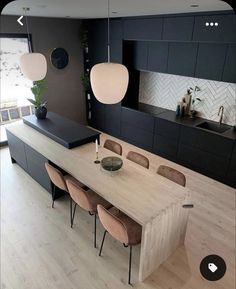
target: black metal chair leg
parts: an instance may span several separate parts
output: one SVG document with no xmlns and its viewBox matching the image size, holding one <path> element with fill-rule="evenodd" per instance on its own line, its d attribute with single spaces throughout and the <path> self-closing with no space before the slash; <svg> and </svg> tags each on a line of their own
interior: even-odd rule
<svg viewBox="0 0 236 289">
<path fill-rule="evenodd" d="M 94 214 L 94 248 L 96 248 L 96 221 L 97 217 L 96 219 L 96 214 Z"/>
<path fill-rule="evenodd" d="M 70 207 L 71 221 L 71 229 L 73 227 L 74 219 L 77 205 L 75 202 L 74 206 L 74 210 L 73 207 L 73 201 L 71 197 L 70 202 Z"/>
<path fill-rule="evenodd" d="M 128 284 L 131 285 L 132 285 L 131 282 L 131 270 L 132 256 L 132 246 L 130 246 L 130 250 L 129 263 L 129 271 Z"/>
<path fill-rule="evenodd" d="M 99 256 L 101 256 L 102 251 L 104 242 L 106 235 L 107 231 L 105 229 L 104 233 L 101 245 L 99 253 Z"/>
<path fill-rule="evenodd" d="M 52 208 L 54 208 L 54 204 L 56 191 L 56 187 L 57 186 L 53 185 L 52 196 Z"/>
</svg>

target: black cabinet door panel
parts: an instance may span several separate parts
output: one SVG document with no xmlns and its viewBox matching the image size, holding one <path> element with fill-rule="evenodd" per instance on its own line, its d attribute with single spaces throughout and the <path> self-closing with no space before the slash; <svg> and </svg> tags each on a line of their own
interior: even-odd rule
<svg viewBox="0 0 236 289">
<path fill-rule="evenodd" d="M 163 135 L 154 135 L 154 142 L 153 151 L 158 154 L 164 157 L 170 157 L 174 159 L 176 159 L 178 147 L 178 140 L 162 136 Z"/>
<path fill-rule="evenodd" d="M 147 70 L 148 49 L 148 44 L 149 43 L 140 41 L 141 42 L 134 42 L 133 53 L 133 68 L 137 70 Z"/>
<path fill-rule="evenodd" d="M 224 67 L 222 80 L 226 82 L 229 82 L 236 83 L 236 44 L 231 44 L 228 46 L 225 63 Z"/>
<path fill-rule="evenodd" d="M 212 41 L 219 42 L 236 42 L 236 29 L 235 14 L 228 14 L 224 15 L 213 15 L 199 16 L 195 16 L 195 20 L 193 38 L 194 41 L 204 41 L 208 42 Z M 214 23 L 214 25 L 212 26 L 206 26 L 206 23 L 212 23 L 210 22 Z M 218 26 L 216 26 L 215 27 L 215 23 L 218 23 Z"/>
<path fill-rule="evenodd" d="M 209 43 L 199 43 L 198 55 L 197 60 L 195 75 L 196 77 L 201 78 L 215 80 L 222 80 L 222 77 L 225 60 L 227 48 L 227 44 Z"/>
<path fill-rule="evenodd" d="M 184 41 L 191 41 L 192 37 L 193 30 L 194 18 L 193 16 L 187 16 L 183 17 L 168 17 L 164 18 L 163 29 L 163 40 L 168 40 L 175 41 L 173 40 Z"/>
<path fill-rule="evenodd" d="M 218 156 L 212 154 L 198 149 L 193 147 L 184 145 L 185 144 L 180 143 L 179 146 L 177 158 L 183 163 L 193 168 L 198 168 L 202 172 L 205 174 L 210 173 L 210 176 L 216 176 L 221 178 L 221 179 L 225 178 L 228 166 L 229 166 L 229 159 L 222 158 Z"/>
<path fill-rule="evenodd" d="M 90 122 L 92 127 L 93 127 L 100 130 L 104 130 L 105 128 L 105 105 L 96 100 L 96 99 L 92 94 L 91 96 L 91 120 Z"/>
<path fill-rule="evenodd" d="M 138 128 L 140 128 L 148 132 L 153 133 L 154 131 L 154 117 L 148 114 L 130 109 L 128 108 L 123 108 L 125 107 L 122 108 L 121 121 L 123 122 Z"/>
<path fill-rule="evenodd" d="M 226 159 L 230 159 L 233 147 L 233 140 L 228 139 L 217 135 L 213 133 L 206 132 L 200 129 L 193 128 L 182 126 L 181 127 L 180 138 L 180 142 L 186 145 L 192 146 L 194 147 Z"/>
<path fill-rule="evenodd" d="M 113 39 L 112 41 L 111 39 L 110 48 L 110 58 L 111 62 L 120 63 L 122 63 L 122 40 Z"/>
<path fill-rule="evenodd" d="M 51 183 L 45 167 L 45 163 L 49 161 L 43 156 L 39 153 L 29 146 L 25 144 L 25 148 L 27 161 L 28 167 L 28 172 L 31 176 L 34 179 L 42 186 L 47 190 L 50 192 L 51 192 Z"/>
<path fill-rule="evenodd" d="M 146 68 L 150 71 L 163 72 L 163 73 L 167 71 L 168 50 L 168 43 L 166 42 L 150 42 L 148 45 L 148 68 Z"/>
<path fill-rule="evenodd" d="M 121 124 L 121 137 L 129 142 L 130 142 L 135 145 L 143 148 L 148 150 L 152 150 L 153 144 L 153 133 L 151 133 L 143 129 L 138 128 L 137 126 L 133 126 L 123 122 Z"/>
<path fill-rule="evenodd" d="M 197 44 L 195 43 L 180 43 L 174 42 L 176 43 L 170 43 L 169 46 L 168 68 L 167 71 L 171 74 L 181 75 L 188 76 L 193 76 L 194 74 L 197 55 Z"/>
<path fill-rule="evenodd" d="M 162 34 L 163 19 L 161 18 L 145 18 L 141 19 L 124 19 L 123 24 L 123 35 L 124 39 L 131 40 L 161 40 Z"/>
<path fill-rule="evenodd" d="M 14 135 L 7 130 L 6 130 L 8 142 L 8 144 L 11 156 L 26 172 L 28 170 L 26 157 L 25 150 L 25 145 L 23 141 L 22 141 Z"/>
<path fill-rule="evenodd" d="M 180 129 L 180 125 L 177 124 L 160 118 L 156 118 L 155 123 L 155 134 L 161 135 L 162 136 L 173 140 L 177 140 L 179 139 Z"/>
<path fill-rule="evenodd" d="M 105 132 L 112 135 L 116 137 L 118 137 L 120 136 L 120 132 L 121 114 L 121 104 L 119 103 L 120 104 L 105 105 Z"/>
</svg>

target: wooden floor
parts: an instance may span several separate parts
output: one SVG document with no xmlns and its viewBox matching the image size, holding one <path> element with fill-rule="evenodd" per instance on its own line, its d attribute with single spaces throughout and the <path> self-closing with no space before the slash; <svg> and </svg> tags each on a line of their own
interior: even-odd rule
<svg viewBox="0 0 236 289">
<path fill-rule="evenodd" d="M 81 210 L 76 213 L 74 230 L 69 227 L 69 204 L 67 196 L 55 202 L 55 209 L 51 209 L 51 200 L 49 194 L 16 164 L 11 164 L 8 148 L 1 148 L 1 289 L 113 289 L 130 288 L 127 283 L 128 250 L 108 236 L 104 245 L 103 257 L 98 257 L 98 249 L 93 249 L 93 218 Z M 130 148 L 143 153 L 150 159 L 150 169 L 155 171 L 160 164 L 168 164 L 180 170 L 187 176 L 187 187 L 193 190 L 192 201 L 195 207 L 191 211 L 185 245 L 177 250 L 164 264 L 142 283 L 138 283 L 137 278 L 139 246 L 133 251 L 134 259 L 133 282 L 136 289 L 235 289 L 235 198 L 236 190 L 192 171 L 134 147 L 119 140 L 123 147 L 125 156 Z M 199 271 L 199 265 L 202 259 L 208 254 L 217 254 L 223 257 L 227 264 L 227 271 L 225 277 L 216 282 L 209 282 L 202 278 Z M 100 246 L 103 231 L 99 223 L 98 228 L 98 243 Z M 102 143 L 107 136 L 102 135 Z"/>
</svg>

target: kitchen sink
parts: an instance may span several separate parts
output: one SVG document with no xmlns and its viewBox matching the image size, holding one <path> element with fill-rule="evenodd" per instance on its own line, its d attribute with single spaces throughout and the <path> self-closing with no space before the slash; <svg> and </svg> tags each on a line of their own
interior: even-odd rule
<svg viewBox="0 0 236 289">
<path fill-rule="evenodd" d="M 219 133 L 223 133 L 231 128 L 232 127 L 223 124 L 219 124 L 205 121 L 206 122 L 203 122 L 197 125 L 197 127 L 202 128 L 206 130 L 207 130 Z"/>
</svg>

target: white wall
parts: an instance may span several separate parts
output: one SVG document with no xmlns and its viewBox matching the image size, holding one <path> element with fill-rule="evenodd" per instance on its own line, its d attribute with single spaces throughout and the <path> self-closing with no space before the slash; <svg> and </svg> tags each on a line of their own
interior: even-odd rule
<svg viewBox="0 0 236 289">
<path fill-rule="evenodd" d="M 141 72 L 140 78 L 139 101 L 144 103 L 169 109 L 176 110 L 177 102 L 181 100 L 182 96 L 186 93 L 188 87 L 197 85 L 202 90 L 196 94 L 202 101 L 194 108 L 200 112 L 199 116 L 212 120 L 219 121 L 218 110 L 222 104 L 225 108 L 223 122 L 232 125 L 236 124 L 236 84 L 200 79 L 188 77 L 167 74 L 150 72 Z"/>
</svg>

